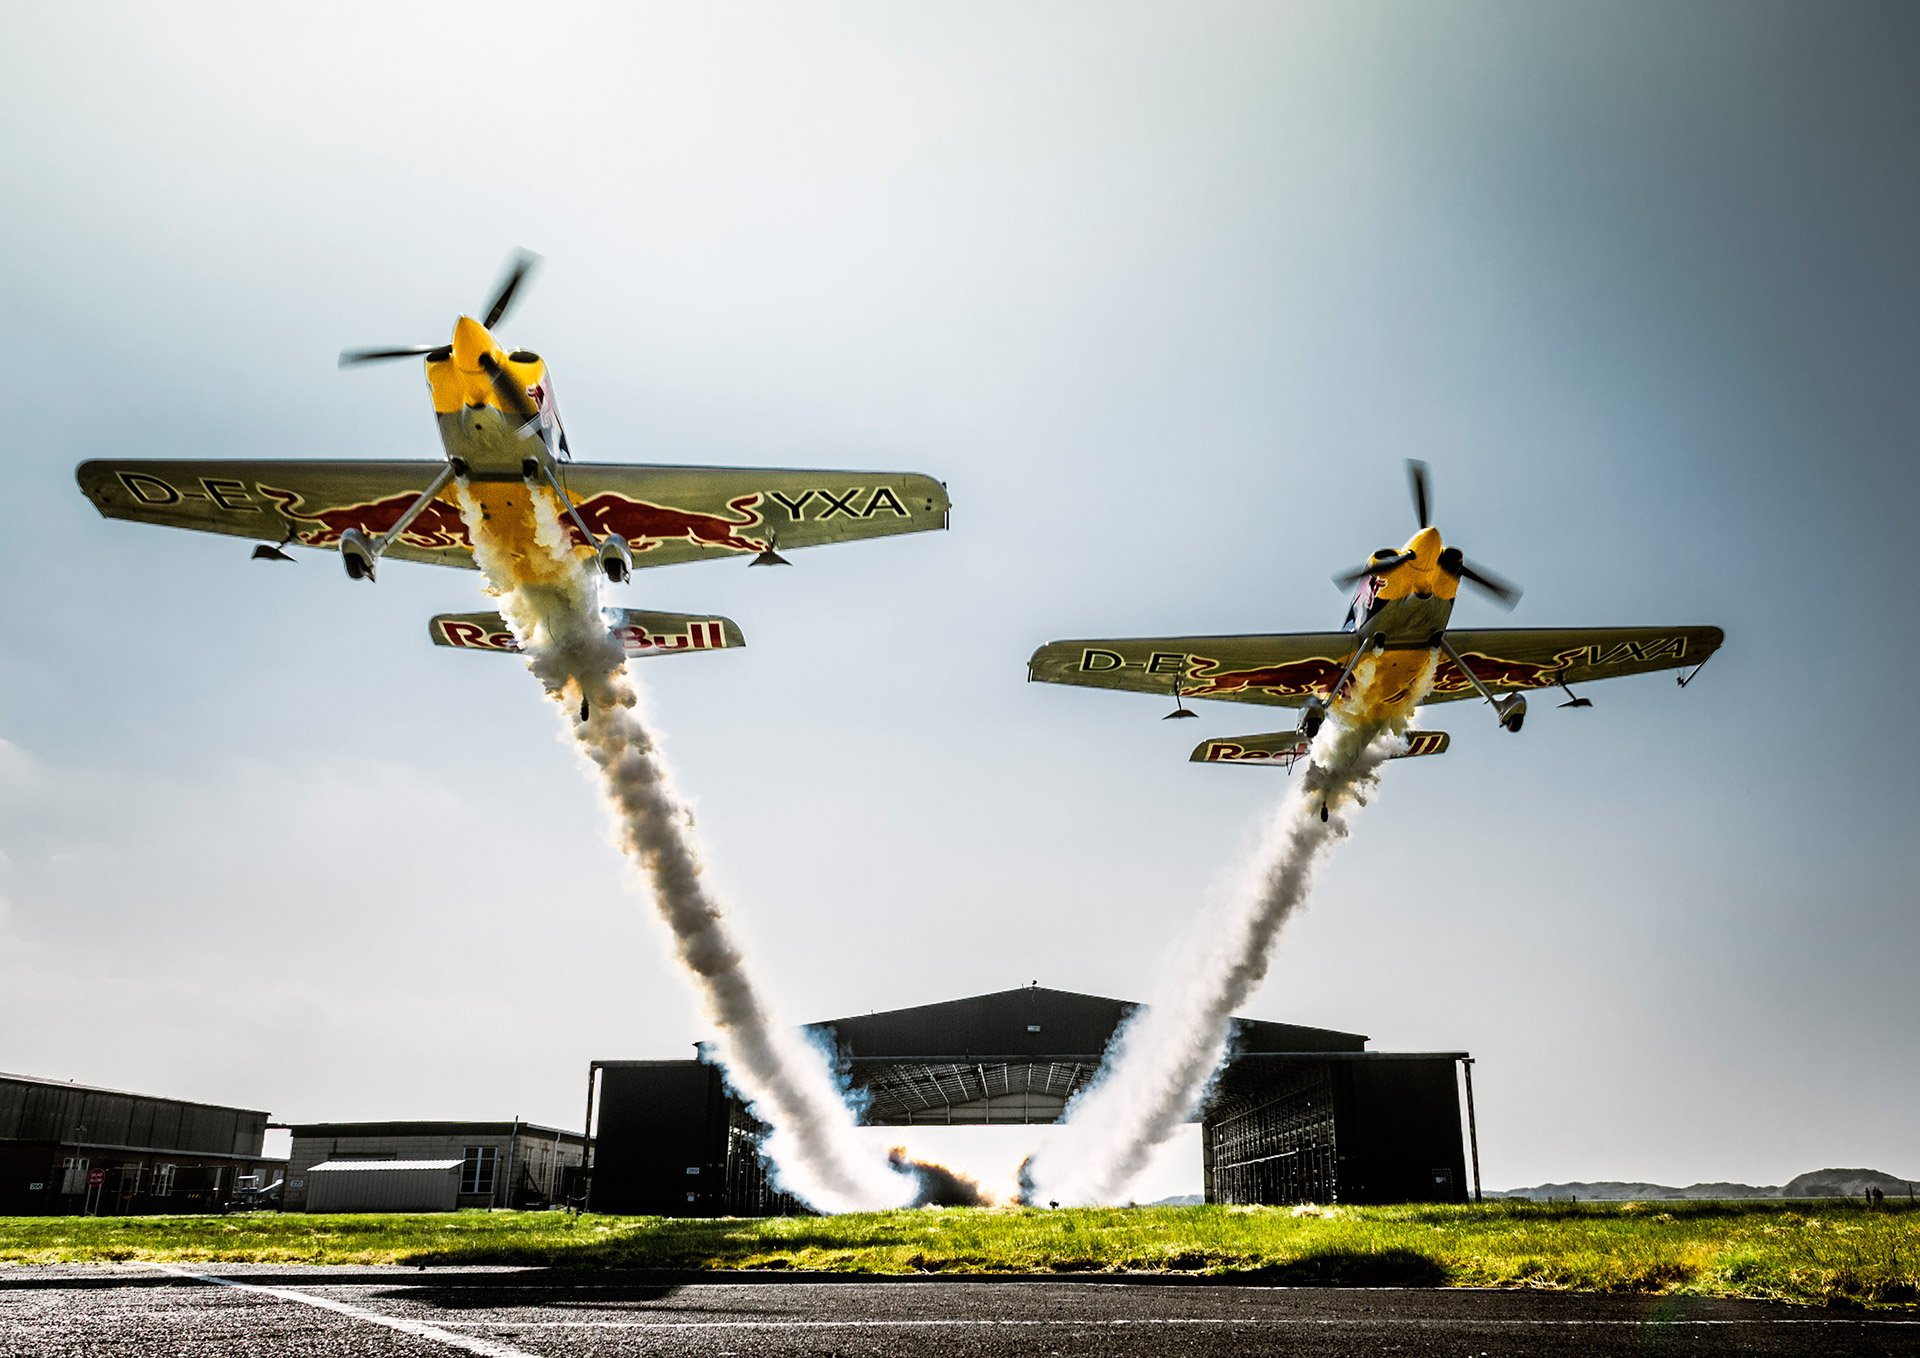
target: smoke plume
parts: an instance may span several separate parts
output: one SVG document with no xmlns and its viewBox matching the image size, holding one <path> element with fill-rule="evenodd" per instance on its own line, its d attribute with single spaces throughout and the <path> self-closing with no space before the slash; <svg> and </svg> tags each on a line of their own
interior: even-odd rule
<svg viewBox="0 0 1920 1358">
<path fill-rule="evenodd" d="M 484 526 L 486 508 L 461 484 L 459 502 L 479 564 L 535 676 L 562 708 L 571 740 L 601 774 L 619 847 L 652 886 L 653 900 L 716 1031 L 715 1053 L 734 1087 L 771 1131 L 763 1145 L 781 1187 L 822 1212 L 903 1207 L 922 1195 L 923 1184 L 859 1138 L 841 1086 L 823 1053 L 774 1016 L 758 993 L 722 906 L 708 890 L 688 808 L 677 793 L 656 741 L 636 711 L 638 694 L 627 673 L 625 652 L 601 613 L 598 573 L 581 563 L 550 499 L 535 496 L 533 542 L 503 547 Z"/>
<path fill-rule="evenodd" d="M 1284 799 L 1244 882 L 1221 903 L 1198 914 L 1154 1001 L 1135 1011 L 1111 1040 L 1101 1070 L 1068 1109 L 1060 1130 L 1020 1168 L 1022 1201 L 1096 1204 L 1118 1202 L 1154 1153 L 1200 1105 L 1227 1052 L 1233 1016 L 1264 978 L 1279 931 L 1308 898 L 1315 870 L 1329 845 L 1348 834 L 1348 814 L 1369 800 L 1381 765 L 1404 747 L 1406 718 L 1353 720 L 1330 716 L 1313 744 L 1310 769 Z M 1354 692 L 1367 692 L 1372 661 L 1363 658 L 1354 675 Z M 1434 666 L 1430 662 L 1415 691 L 1422 696 L 1431 684 Z"/>
<path fill-rule="evenodd" d="M 916 1207 L 984 1206 L 990 1201 L 977 1181 L 966 1175 L 938 1164 L 912 1159 L 904 1147 L 895 1147 L 888 1154 L 889 1163 L 898 1171 L 911 1177 L 915 1185 L 915 1192 L 910 1205 Z"/>
</svg>

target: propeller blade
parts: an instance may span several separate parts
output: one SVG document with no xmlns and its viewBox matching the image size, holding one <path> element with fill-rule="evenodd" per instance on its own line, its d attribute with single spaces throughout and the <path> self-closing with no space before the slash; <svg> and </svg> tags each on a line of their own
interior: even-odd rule
<svg viewBox="0 0 1920 1358">
<path fill-rule="evenodd" d="M 339 366 L 343 367 L 362 363 L 423 356 L 446 346 L 440 345 L 422 345 L 401 348 L 345 350 L 339 355 Z"/>
<path fill-rule="evenodd" d="M 497 289 L 481 323 L 490 331 L 501 321 L 509 309 L 519 288 L 539 261 L 539 257 L 525 250 L 517 251 L 510 264 L 509 272 Z"/>
<path fill-rule="evenodd" d="M 525 391 L 495 358 L 489 353 L 482 353 L 479 361 L 504 405 L 523 418 L 536 418 L 539 412 Z"/>
<path fill-rule="evenodd" d="M 1477 568 L 1470 563 L 1463 561 L 1459 573 L 1461 578 L 1477 586 L 1488 594 L 1504 608 L 1511 610 L 1521 598 L 1523 591 L 1519 586 L 1483 568 Z"/>
<path fill-rule="evenodd" d="M 1412 552 L 1403 552 L 1380 561 L 1371 561 L 1357 568 L 1336 574 L 1333 579 L 1337 586 L 1343 589 L 1352 588 L 1368 576 L 1383 575 L 1415 559 Z"/>
<path fill-rule="evenodd" d="M 1419 527 L 1424 529 L 1430 526 L 1430 473 L 1428 464 L 1423 461 L 1408 459 L 1407 469 Z"/>
</svg>

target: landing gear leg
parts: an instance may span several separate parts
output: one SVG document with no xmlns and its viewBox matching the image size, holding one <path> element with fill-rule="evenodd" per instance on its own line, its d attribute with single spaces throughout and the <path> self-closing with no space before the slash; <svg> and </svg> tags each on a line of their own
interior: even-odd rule
<svg viewBox="0 0 1920 1358">
<path fill-rule="evenodd" d="M 598 550 L 600 539 L 588 527 L 571 498 L 555 476 L 550 465 L 529 457 L 523 464 L 523 474 L 529 482 L 534 482 L 543 474 L 547 484 L 551 486 L 565 508 L 568 515 L 587 541 Z"/>
<path fill-rule="evenodd" d="M 1381 636 L 1367 636 L 1363 630 L 1355 639 L 1355 650 L 1323 701 L 1317 693 L 1310 699 L 1303 713 L 1300 730 L 1309 741 L 1318 734 L 1327 714 L 1328 704 L 1336 698 L 1361 657 L 1370 650 L 1384 649 L 1386 639 Z"/>
<path fill-rule="evenodd" d="M 1437 640 L 1439 646 L 1449 657 L 1457 668 L 1488 703 L 1495 708 L 1501 726 L 1517 733 L 1525 716 L 1526 706 L 1523 695 L 1513 693 L 1504 699 L 1496 697 L 1467 665 L 1445 635 L 1441 634 Z"/>
<path fill-rule="evenodd" d="M 408 526 L 435 500 L 439 493 L 455 477 L 456 467 L 451 463 L 440 471 L 429 485 L 390 528 L 370 545 L 376 558 L 383 554 Z"/>
<path fill-rule="evenodd" d="M 542 477 L 558 497 L 575 527 L 592 547 L 604 573 L 615 584 L 624 583 L 629 577 L 631 566 L 630 551 L 624 539 L 613 533 L 602 539 L 590 529 L 577 507 L 554 473 L 551 463 L 529 458 L 523 462 L 523 475 L 531 487 Z"/>
<path fill-rule="evenodd" d="M 350 579 L 374 580 L 377 561 L 427 507 L 434 502 L 439 493 L 455 475 L 455 466 L 451 462 L 439 471 L 430 484 L 384 533 L 369 542 L 359 527 L 347 528 L 340 536 L 339 547 L 343 564 Z M 256 550 L 255 556 L 277 555 L 277 549 Z"/>
</svg>

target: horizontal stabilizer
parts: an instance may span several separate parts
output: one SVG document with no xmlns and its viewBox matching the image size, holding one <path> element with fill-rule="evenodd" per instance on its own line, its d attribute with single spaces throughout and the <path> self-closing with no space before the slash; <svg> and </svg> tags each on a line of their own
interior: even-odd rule
<svg viewBox="0 0 1920 1358">
<path fill-rule="evenodd" d="M 606 610 L 610 625 L 619 634 L 628 658 L 745 646 L 741 631 L 731 619 L 710 615 L 687 615 L 631 609 Z M 433 616 L 429 625 L 430 638 L 437 645 L 475 650 L 517 653 L 521 648 L 502 617 L 495 612 Z"/>
<path fill-rule="evenodd" d="M 1307 755 L 1311 742 L 1298 730 L 1283 732 L 1220 738 L 1203 742 L 1191 753 L 1190 762 L 1256 764 L 1287 768 Z M 1407 748 L 1393 757 L 1398 758 L 1444 753 L 1451 740 L 1447 733 L 1435 731 L 1409 731 L 1406 736 Z"/>
</svg>

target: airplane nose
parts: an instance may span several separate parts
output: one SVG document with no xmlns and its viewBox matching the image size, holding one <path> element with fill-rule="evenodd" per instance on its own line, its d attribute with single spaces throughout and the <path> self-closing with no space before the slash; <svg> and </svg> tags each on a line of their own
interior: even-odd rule
<svg viewBox="0 0 1920 1358">
<path fill-rule="evenodd" d="M 495 346 L 491 333 L 479 322 L 463 314 L 456 324 L 453 340 L 453 355 L 456 366 L 465 371 L 480 371 L 480 356 L 492 351 Z"/>
<path fill-rule="evenodd" d="M 1442 545 L 1441 535 L 1437 529 L 1430 526 L 1424 528 L 1409 541 L 1405 550 L 1415 553 L 1423 566 L 1430 565 L 1437 555 Z"/>
</svg>

